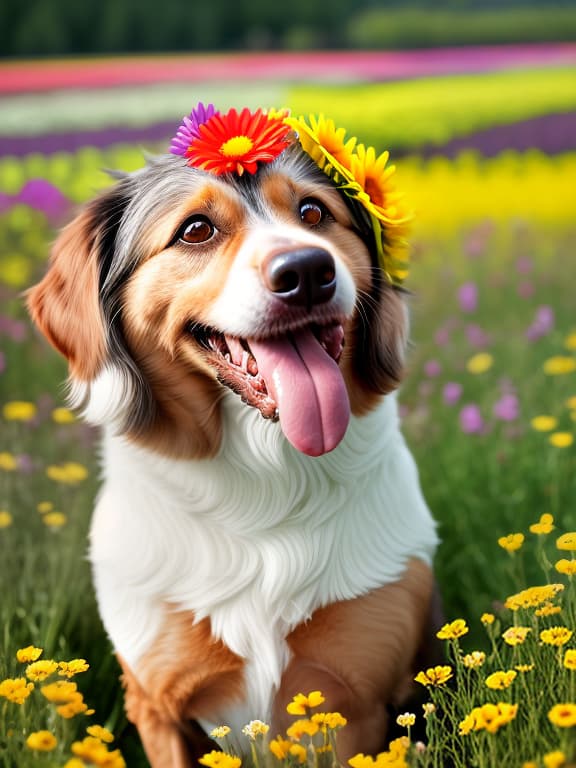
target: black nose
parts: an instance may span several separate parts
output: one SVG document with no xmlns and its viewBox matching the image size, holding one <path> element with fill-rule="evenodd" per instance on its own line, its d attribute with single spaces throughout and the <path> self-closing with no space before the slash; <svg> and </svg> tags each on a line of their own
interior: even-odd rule
<svg viewBox="0 0 576 768">
<path fill-rule="evenodd" d="M 309 247 L 273 254 L 263 265 L 263 277 L 266 287 L 279 298 L 289 304 L 312 307 L 312 305 L 326 302 L 331 299 L 335 292 L 336 286 L 336 275 L 334 259 L 328 251 L 320 248 Z"/>
</svg>

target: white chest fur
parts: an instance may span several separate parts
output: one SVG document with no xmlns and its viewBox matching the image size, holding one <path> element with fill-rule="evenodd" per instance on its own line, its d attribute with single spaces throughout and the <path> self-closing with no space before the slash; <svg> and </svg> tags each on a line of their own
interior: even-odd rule
<svg viewBox="0 0 576 768">
<path fill-rule="evenodd" d="M 253 718 L 267 716 L 272 694 L 288 658 L 284 635 L 321 605 L 355 596 L 400 578 L 409 556 L 430 562 L 437 543 L 435 527 L 421 494 L 415 465 L 399 430 L 396 399 L 389 395 L 370 416 L 352 419 L 344 441 L 331 454 L 313 459 L 296 452 L 285 440 L 277 424 L 264 421 L 257 412 L 244 406 L 236 397 L 228 394 L 224 402 L 224 439 L 221 453 L 213 460 L 196 462 L 165 460 L 109 434 L 104 439 L 104 484 L 94 517 L 91 536 L 91 556 L 103 620 L 117 650 L 132 668 L 151 644 L 161 624 L 165 602 L 193 611 L 198 618 L 210 617 L 213 633 L 247 661 L 250 671 L 246 706 L 238 716 L 242 724 Z"/>
</svg>

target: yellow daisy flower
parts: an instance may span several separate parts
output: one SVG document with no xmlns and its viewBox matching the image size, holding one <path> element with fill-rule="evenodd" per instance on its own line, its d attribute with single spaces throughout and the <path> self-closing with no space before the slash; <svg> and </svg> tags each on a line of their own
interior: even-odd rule
<svg viewBox="0 0 576 768">
<path fill-rule="evenodd" d="M 545 535 L 550 533 L 556 528 L 553 524 L 553 517 L 550 513 L 545 513 L 541 515 L 538 523 L 533 524 L 529 526 L 529 530 L 533 533 L 539 535 Z"/>
<path fill-rule="evenodd" d="M 557 626 L 540 631 L 540 638 L 543 643 L 555 646 L 560 646 L 564 645 L 569 641 L 573 634 L 573 631 L 564 626 Z"/>
<path fill-rule="evenodd" d="M 564 704 L 557 704 L 550 709 L 548 713 L 548 718 L 553 725 L 564 728 L 576 726 L 576 704 L 570 703 L 566 703 Z"/>
<path fill-rule="evenodd" d="M 558 420 L 554 417 L 549 415 L 540 415 L 531 419 L 530 423 L 532 427 L 535 431 L 546 432 L 554 430 L 558 424 Z"/>
<path fill-rule="evenodd" d="M 103 742 L 110 743 L 114 741 L 114 735 L 106 728 L 97 724 L 86 727 L 86 732 L 91 736 L 98 739 Z"/>
<path fill-rule="evenodd" d="M 8 511 L 4 510 L 0 510 L 0 528 L 6 528 L 11 526 L 13 522 L 13 516 Z"/>
<path fill-rule="evenodd" d="M 482 624 L 487 625 L 491 625 L 495 622 L 495 618 L 494 614 L 490 613 L 483 613 L 480 619 Z"/>
<path fill-rule="evenodd" d="M 414 679 L 415 681 L 420 683 L 425 686 L 439 686 L 445 684 L 453 675 L 452 668 L 448 665 L 438 665 L 419 672 Z"/>
<path fill-rule="evenodd" d="M 31 732 L 27 739 L 26 744 L 29 749 L 36 751 L 43 751 L 45 752 L 54 750 L 57 745 L 57 739 L 52 733 L 46 730 L 40 730 L 42 731 Z"/>
<path fill-rule="evenodd" d="M 464 619 L 457 619 L 449 623 L 445 624 L 436 634 L 437 638 L 442 639 L 457 639 L 468 633 L 469 630 Z"/>
<path fill-rule="evenodd" d="M 550 435 L 548 439 L 550 444 L 555 447 L 560 448 L 564 448 L 569 447 L 574 443 L 574 438 L 572 434 L 568 432 L 555 432 Z"/>
<path fill-rule="evenodd" d="M 12 421 L 30 421 L 37 415 L 37 409 L 34 403 L 23 401 L 13 401 L 6 403 L 3 407 L 3 416 L 5 420 Z"/>
<path fill-rule="evenodd" d="M 50 660 L 38 660 L 28 665 L 26 669 L 26 675 L 30 681 L 43 681 L 57 670 L 58 666 L 57 662 Z"/>
<path fill-rule="evenodd" d="M 566 757 L 565 753 L 560 750 L 554 750 L 543 755 L 543 762 L 544 768 L 563 768 L 566 763 Z"/>
<path fill-rule="evenodd" d="M 500 670 L 491 674 L 485 679 L 485 683 L 488 688 L 495 690 L 503 690 L 509 687 L 517 676 L 517 672 L 513 670 L 504 671 Z"/>
<path fill-rule="evenodd" d="M 489 353 L 485 352 L 474 354 L 467 362 L 466 367 L 469 372 L 473 374 L 481 374 L 489 370 L 493 366 L 494 360 L 493 356 Z"/>
<path fill-rule="evenodd" d="M 64 407 L 60 407 L 53 410 L 51 415 L 54 422 L 58 424 L 67 424 L 76 422 L 76 417 L 74 413 L 69 409 Z"/>
<path fill-rule="evenodd" d="M 554 356 L 546 360 L 543 366 L 544 373 L 547 375 L 562 375 L 571 373 L 576 370 L 576 359 L 568 356 L 558 355 L 559 356 Z"/>
<path fill-rule="evenodd" d="M 210 732 L 210 736 L 215 739 L 222 739 L 229 735 L 231 731 L 230 726 L 223 725 L 215 728 Z"/>
<path fill-rule="evenodd" d="M 0 697 L 5 698 L 12 703 L 21 704 L 29 697 L 35 685 L 31 682 L 27 682 L 25 678 L 8 678 L 0 682 Z"/>
<path fill-rule="evenodd" d="M 557 549 L 565 551 L 576 551 L 576 532 L 567 532 L 559 537 L 556 541 L 556 545 Z"/>
<path fill-rule="evenodd" d="M 528 634 L 531 630 L 530 627 L 520 626 L 511 626 L 502 635 L 502 637 L 507 644 L 511 646 L 515 646 L 524 643 L 525 640 Z"/>
<path fill-rule="evenodd" d="M 38 660 L 42 653 L 43 649 L 35 647 L 31 645 L 24 648 L 17 650 L 16 655 L 18 662 L 23 663 L 29 663 Z"/>
<path fill-rule="evenodd" d="M 523 533 L 514 533 L 513 534 L 509 534 L 498 539 L 498 545 L 510 553 L 514 552 L 518 550 L 522 547 L 525 538 Z"/>
<path fill-rule="evenodd" d="M 320 691 L 313 691 L 306 695 L 299 693 L 294 696 L 291 702 L 287 705 L 286 709 L 289 714 L 296 715 L 307 715 L 308 710 L 316 707 L 325 702 L 325 698 Z"/>
<path fill-rule="evenodd" d="M 483 665 L 485 661 L 486 657 L 485 652 L 481 651 L 472 651 L 471 653 L 464 655 L 462 659 L 464 666 L 470 669 L 474 669 L 479 667 Z"/>
<path fill-rule="evenodd" d="M 248 736 L 251 740 L 255 740 L 258 736 L 262 736 L 269 732 L 269 725 L 260 720 L 252 720 L 246 725 L 242 729 L 242 733 Z"/>
<path fill-rule="evenodd" d="M 572 670 L 576 670 L 576 649 L 566 649 L 563 660 L 563 666 L 567 669 Z"/>
<path fill-rule="evenodd" d="M 10 472 L 16 470 L 18 466 L 18 462 L 15 456 L 11 453 L 5 451 L 0 453 L 0 469 Z"/>
</svg>

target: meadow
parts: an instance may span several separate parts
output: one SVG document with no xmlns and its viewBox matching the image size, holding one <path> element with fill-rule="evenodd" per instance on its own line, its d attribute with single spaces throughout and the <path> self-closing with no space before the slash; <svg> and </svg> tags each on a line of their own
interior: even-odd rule
<svg viewBox="0 0 576 768">
<path fill-rule="evenodd" d="M 437 519 L 442 543 L 435 563 L 446 615 L 446 665 L 421 672 L 428 708 L 411 714 L 398 726 L 406 732 L 382 756 L 358 756 L 351 768 L 390 766 L 513 766 L 559 768 L 576 762 L 576 595 L 575 588 L 576 500 L 576 321 L 573 296 L 576 273 L 576 151 L 555 155 L 510 150 L 488 160 L 472 150 L 450 159 L 439 154 L 427 159 L 418 156 L 417 147 L 495 123 L 509 105 L 508 121 L 574 109 L 568 75 L 560 73 L 546 95 L 545 76 L 530 77 L 531 87 L 520 88 L 521 74 L 490 75 L 475 117 L 465 105 L 438 110 L 438 95 L 452 92 L 434 78 L 426 97 L 426 80 L 387 87 L 391 116 L 411 112 L 406 123 L 377 124 L 367 110 L 355 109 L 352 134 L 406 151 L 399 136 L 410 132 L 410 154 L 398 159 L 398 183 L 416 211 L 408 286 L 412 321 L 408 374 L 400 394 L 404 431 L 417 460 L 425 493 Z M 139 147 L 118 143 L 104 148 L 0 158 L 0 539 L 0 763 L 7 768 L 147 765 L 133 732 L 124 719 L 117 665 L 98 619 L 85 552 L 89 516 L 98 481 L 97 436 L 66 409 L 65 365 L 30 326 L 22 303 L 22 291 L 43 273 L 50 240 L 74 207 L 109 182 L 101 168 L 135 169 L 143 162 Z M 268 748 L 264 726 L 248 734 L 257 765 L 333 765 L 328 747 L 341 719 L 318 716 L 319 697 L 305 697 L 292 708 L 306 722 Z M 340 124 L 355 95 L 347 87 L 312 91 L 301 86 L 287 99 L 296 112 L 322 108 Z M 384 85 L 358 88 L 361 103 L 382 103 Z M 412 714 L 425 727 L 427 748 L 412 739 Z M 206 765 L 238 768 L 234 756 L 209 758 Z M 117 739 L 109 744 L 109 734 L 92 726 L 105 726 Z M 469 82 L 461 85 L 473 103 Z"/>
</svg>

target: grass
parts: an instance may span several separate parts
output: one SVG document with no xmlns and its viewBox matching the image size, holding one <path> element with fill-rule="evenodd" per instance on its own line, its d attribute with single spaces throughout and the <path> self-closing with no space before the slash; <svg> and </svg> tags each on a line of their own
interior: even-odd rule
<svg viewBox="0 0 576 768">
<path fill-rule="evenodd" d="M 400 168 L 422 214 L 414 238 L 413 268 L 410 281 L 413 327 L 408 376 L 401 395 L 405 433 L 417 459 L 426 496 L 438 520 L 442 541 L 436 565 L 448 619 L 465 618 L 469 628 L 461 648 L 484 650 L 491 672 L 499 662 L 508 669 L 511 650 L 486 632 L 479 616 L 492 611 L 503 624 L 516 618 L 500 611 L 506 595 L 543 580 L 537 537 L 527 531 L 545 513 L 552 514 L 559 533 L 573 528 L 576 481 L 574 446 L 557 447 L 549 442 L 551 433 L 574 433 L 576 382 L 574 373 L 547 375 L 543 366 L 553 356 L 575 357 L 573 302 L 575 229 L 573 223 L 573 157 L 550 159 L 528 154 L 487 163 L 473 157 L 424 163 L 412 159 Z M 36 689 L 22 706 L 0 698 L 0 762 L 7 767 L 62 766 L 70 756 L 70 742 L 84 738 L 87 723 L 107 725 L 117 737 L 130 768 L 146 765 L 137 742 L 123 715 L 117 666 L 97 615 L 85 554 L 88 519 L 97 484 L 95 435 L 79 423 L 56 423 L 52 411 L 63 404 L 64 365 L 29 326 L 19 294 L 43 269 L 47 241 L 54 233 L 41 214 L 19 206 L 0 216 L 1 251 L 0 272 L 2 355 L 0 362 L 0 406 L 16 401 L 33 402 L 33 416 L 20 420 L 3 411 L 0 438 L 0 511 L 0 613 L 0 676 L 20 677 L 25 669 L 15 658 L 16 649 L 32 644 L 44 648 L 44 658 L 88 660 L 91 669 L 76 678 L 87 705 L 97 712 L 63 722 Z M 498 734 L 510 764 L 514 739 L 527 748 L 518 758 L 542 762 L 547 751 L 571 749 L 566 732 L 549 725 L 546 706 L 533 693 L 529 707 L 541 725 L 536 739 L 533 721 L 520 714 Z M 93 172 L 102 155 L 89 151 L 48 161 L 39 157 L 10 165 L 20 182 L 43 168 L 71 198 L 86 198 L 99 183 Z M 473 707 L 485 703 L 483 678 L 462 686 L 462 700 L 454 700 L 442 689 L 430 689 L 441 716 L 431 737 L 437 755 L 462 743 L 456 726 Z M 484 729 L 473 733 L 456 765 L 497 765 L 481 761 L 493 746 Z M 30 732 L 46 728 L 56 731 L 59 743 L 53 752 L 35 753 L 24 745 Z M 497 539 L 521 531 L 527 536 L 526 555 L 503 553 Z M 420 756 L 411 748 L 397 758 L 416 765 L 442 766 L 442 757 Z M 551 432 L 539 432 L 530 425 L 533 416 L 553 415 L 559 423 Z M 459 682 L 469 674 L 456 645 L 452 644 L 450 661 Z M 50 470 L 69 462 L 88 468 L 87 478 Z M 575 630 L 573 594 L 567 592 L 562 621 Z M 526 694 L 519 677 L 505 695 L 526 706 Z M 561 680 L 552 658 L 536 681 Z M 462 422 L 465 405 L 481 418 L 473 430 Z M 516 403 L 505 418 L 496 406 L 506 394 Z M 532 656 L 542 653 L 534 624 L 529 644 Z M 446 403 L 446 384 L 460 386 L 458 400 Z M 565 695 L 574 703 L 574 689 L 558 688 L 550 693 Z M 66 515 L 59 526 L 48 515 L 56 510 Z M 478 371 L 478 353 L 485 355 L 483 373 Z M 54 505 L 48 512 L 37 509 L 42 501 Z M 544 579 L 560 578 L 548 567 Z M 521 727 L 533 729 L 530 743 Z M 449 724 L 452 742 L 443 741 Z"/>
</svg>

